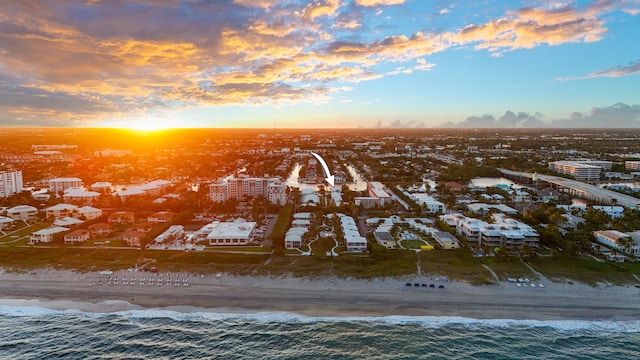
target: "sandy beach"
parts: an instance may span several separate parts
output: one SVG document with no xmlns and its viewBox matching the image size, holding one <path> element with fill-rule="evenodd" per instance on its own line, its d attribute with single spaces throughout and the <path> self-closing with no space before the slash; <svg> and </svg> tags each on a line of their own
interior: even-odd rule
<svg viewBox="0 0 640 360">
<path fill-rule="evenodd" d="M 276 278 L 208 274 L 204 275 L 184 274 L 156 274 L 126 271 L 119 271 L 109 275 L 53 270 L 38 270 L 25 273 L 1 272 L 0 277 L 0 305 L 41 307 L 59 310 L 74 309 L 92 312 L 111 312 L 140 309 L 167 309 L 184 312 L 208 311 L 233 313 L 276 312 L 288 312 L 312 316 L 382 316 L 399 315 L 422 316 L 457 316 L 481 319 L 584 320 L 640 320 L 640 289 L 633 286 L 618 286 L 602 285 L 595 287 L 582 284 L 554 283 L 544 279 L 544 287 L 517 286 L 513 283 L 504 282 L 497 285 L 473 286 L 463 282 L 455 282 L 427 276 L 397 279 L 389 278 L 369 280 L 328 278 L 314 279 L 282 277 Z"/>
</svg>

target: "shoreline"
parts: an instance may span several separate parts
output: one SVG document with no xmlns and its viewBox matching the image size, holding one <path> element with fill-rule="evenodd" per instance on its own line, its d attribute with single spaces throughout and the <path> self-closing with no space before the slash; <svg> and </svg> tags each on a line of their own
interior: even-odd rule
<svg viewBox="0 0 640 360">
<path fill-rule="evenodd" d="M 0 305 L 19 307 L 36 307 L 57 310 L 77 310 L 96 313 L 110 313 L 131 310 L 165 310 L 183 313 L 206 312 L 230 314 L 287 313 L 313 317 L 363 317 L 418 316 L 457 317 L 480 319 L 545 320 L 600 320 L 607 321 L 640 320 L 640 289 L 633 286 L 620 286 L 602 285 L 595 287 L 579 284 L 545 282 L 545 288 L 518 287 L 512 283 L 502 282 L 496 285 L 475 286 L 462 282 L 451 282 L 427 276 L 402 279 L 388 278 L 368 280 L 327 278 L 313 279 L 280 277 L 276 278 L 224 275 L 156 274 L 119 271 L 110 276 L 119 278 L 119 284 L 107 284 L 109 276 L 96 273 L 77 273 L 72 271 L 44 269 L 23 273 L 0 272 Z M 405 286 L 408 281 L 421 284 L 434 284 L 436 288 Z M 163 278 L 162 286 L 157 285 L 159 278 Z M 130 280 L 132 276 L 136 278 L 134 286 Z M 166 285 L 168 279 L 172 279 L 171 285 Z M 153 285 L 149 285 L 149 279 L 153 279 Z"/>
</svg>

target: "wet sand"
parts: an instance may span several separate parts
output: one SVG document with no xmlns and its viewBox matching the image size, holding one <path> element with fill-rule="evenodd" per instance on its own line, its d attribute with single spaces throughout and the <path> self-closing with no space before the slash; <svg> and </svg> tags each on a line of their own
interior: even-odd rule
<svg viewBox="0 0 640 360">
<path fill-rule="evenodd" d="M 42 307 L 60 310 L 73 309 L 92 312 L 110 312 L 141 309 L 167 309 L 184 312 L 210 311 L 228 313 L 289 312 L 312 316 L 386 316 L 397 315 L 420 316 L 457 316 L 481 319 L 584 320 L 640 320 L 640 289 L 633 286 L 618 286 L 602 285 L 595 287 L 579 284 L 545 282 L 543 287 L 526 287 L 504 282 L 497 285 L 473 286 L 463 282 L 451 282 L 430 277 L 390 278 L 369 280 L 328 278 L 312 279 L 283 277 L 275 278 L 207 274 L 203 276 L 190 274 L 156 274 L 121 271 L 110 275 L 113 279 L 118 276 L 118 285 L 112 280 L 109 285 L 109 275 L 51 270 L 39 270 L 26 273 L 0 272 L 0 305 Z M 414 283 L 434 284 L 435 288 L 413 287 Z M 157 285 L 159 278 L 163 279 L 162 286 Z M 140 285 L 141 277 L 145 278 L 144 285 Z M 171 285 L 167 286 L 167 279 L 171 279 Z M 149 279 L 153 279 L 153 285 L 149 285 Z M 135 285 L 130 279 L 135 276 Z"/>
</svg>

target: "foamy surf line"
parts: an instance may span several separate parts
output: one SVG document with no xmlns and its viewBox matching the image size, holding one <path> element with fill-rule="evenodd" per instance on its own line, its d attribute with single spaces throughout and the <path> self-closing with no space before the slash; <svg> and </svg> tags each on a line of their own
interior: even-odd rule
<svg viewBox="0 0 640 360">
<path fill-rule="evenodd" d="M 270 323 L 337 323 L 341 322 L 364 323 L 387 325 L 416 325 L 431 329 L 436 329 L 458 325 L 470 328 L 546 328 L 561 332 L 575 332 L 588 331 L 612 333 L 640 333 L 640 320 L 587 321 L 583 320 L 524 320 L 502 319 L 479 319 L 463 317 L 441 316 L 309 316 L 286 312 L 253 312 L 243 309 L 207 309 L 191 307 L 176 307 L 153 309 L 147 309 L 119 300 L 88 303 L 69 301 L 52 301 L 9 299 L 0 299 L 0 316 L 13 317 L 36 317 L 75 316 L 87 318 L 97 318 L 118 317 L 134 320 L 167 319 L 178 322 L 207 322 L 228 321 Z"/>
</svg>

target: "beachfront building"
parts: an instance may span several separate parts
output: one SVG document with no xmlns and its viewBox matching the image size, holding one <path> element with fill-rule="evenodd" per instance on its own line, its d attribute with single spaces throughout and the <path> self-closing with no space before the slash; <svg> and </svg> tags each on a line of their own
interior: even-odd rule
<svg viewBox="0 0 640 360">
<path fill-rule="evenodd" d="M 73 177 L 67 178 L 56 178 L 49 180 L 49 191 L 54 194 L 58 194 L 69 188 L 79 188 L 83 186 L 83 183 L 81 179 Z"/>
<path fill-rule="evenodd" d="M 106 223 L 97 223 L 88 226 L 89 231 L 91 232 L 91 236 L 98 237 L 104 237 L 110 235 L 112 232 L 112 226 Z"/>
<path fill-rule="evenodd" d="M 229 222 L 225 222 L 215 221 L 202 227 L 201 229 L 196 232 L 194 239 L 198 242 L 206 242 L 211 246 L 229 246 L 248 245 L 251 239 L 252 233 L 256 226 L 256 222 L 248 222 L 243 219 L 236 219 L 235 221 Z"/>
<path fill-rule="evenodd" d="M 65 217 L 70 217 L 78 207 L 78 206 L 70 204 L 60 203 L 44 209 L 46 216 L 46 218 L 51 219 L 59 219 Z"/>
<path fill-rule="evenodd" d="M 185 234 L 183 225 L 172 225 L 166 230 L 161 234 L 157 236 L 154 240 L 156 244 L 167 243 L 183 239 Z"/>
<path fill-rule="evenodd" d="M 303 235 L 307 233 L 308 229 L 305 227 L 292 227 L 286 232 L 284 241 L 285 245 L 285 249 L 293 250 L 294 249 L 300 249 L 303 243 L 302 239 Z"/>
<path fill-rule="evenodd" d="M 7 210 L 7 216 L 14 220 L 31 221 L 35 220 L 38 213 L 38 209 L 32 206 L 26 205 L 18 205 Z"/>
<path fill-rule="evenodd" d="M 615 230 L 602 230 L 598 231 L 594 231 L 593 234 L 598 242 L 613 248 L 620 252 L 640 258 L 640 232 L 626 233 Z"/>
<path fill-rule="evenodd" d="M 23 191 L 23 186 L 22 171 L 7 171 L 3 172 L 0 172 L 0 197 L 9 197 L 15 194 Z"/>
<path fill-rule="evenodd" d="M 223 202 L 232 199 L 241 199 L 245 197 L 250 197 L 254 198 L 261 197 L 265 197 L 270 203 L 283 205 L 286 201 L 286 186 L 276 178 L 266 178 L 240 177 L 238 178 L 229 178 L 224 182 L 209 185 L 210 197 L 213 202 Z"/>
<path fill-rule="evenodd" d="M 355 221 L 353 217 L 342 214 L 337 214 L 340 220 L 340 224 L 346 247 L 348 252 L 362 252 L 367 251 L 367 242 L 366 238 L 362 237 L 359 231 Z"/>
<path fill-rule="evenodd" d="M 136 231 L 127 231 L 122 234 L 123 242 L 124 245 L 130 247 L 141 247 L 141 244 L 142 240 L 146 234 Z"/>
<path fill-rule="evenodd" d="M 77 244 L 88 241 L 90 238 L 90 231 L 85 229 L 78 229 L 80 230 L 76 230 L 69 233 L 64 236 L 64 241 L 65 245 L 70 244 Z"/>
<path fill-rule="evenodd" d="M 54 241 L 54 235 L 64 232 L 69 231 L 69 228 L 56 226 L 42 229 L 30 234 L 29 244 L 39 243 L 48 243 Z"/>
<path fill-rule="evenodd" d="M 502 214 L 492 214 L 493 223 L 488 223 L 479 219 L 466 217 L 460 214 L 446 214 L 441 216 L 441 219 L 450 226 L 455 226 L 457 235 L 464 237 L 468 241 L 469 245 L 476 248 L 485 247 L 495 248 L 498 247 L 506 249 L 508 251 L 519 251 L 525 245 L 535 249 L 539 244 L 539 235 L 537 231 L 531 227 L 514 219 L 509 218 Z"/>
<path fill-rule="evenodd" d="M 445 250 L 454 249 L 460 248 L 460 242 L 452 235 L 450 233 L 436 230 L 433 230 L 431 233 L 434 240 Z"/>
</svg>

